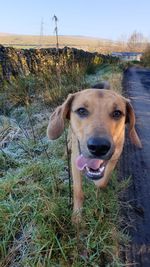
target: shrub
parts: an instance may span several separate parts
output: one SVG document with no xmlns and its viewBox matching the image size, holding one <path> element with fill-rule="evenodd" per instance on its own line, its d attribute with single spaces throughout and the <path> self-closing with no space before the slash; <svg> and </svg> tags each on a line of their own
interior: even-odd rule
<svg viewBox="0 0 150 267">
<path fill-rule="evenodd" d="M 143 55 L 142 58 L 142 62 L 144 66 L 148 66 L 149 68 L 150 64 L 150 43 L 145 50 Z"/>
</svg>

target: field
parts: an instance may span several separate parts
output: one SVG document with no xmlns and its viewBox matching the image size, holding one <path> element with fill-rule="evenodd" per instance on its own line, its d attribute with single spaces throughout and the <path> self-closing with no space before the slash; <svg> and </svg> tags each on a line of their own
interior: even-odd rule
<svg viewBox="0 0 150 267">
<path fill-rule="evenodd" d="M 117 51 L 121 51 L 124 50 L 120 42 L 114 42 L 110 40 L 86 37 L 78 36 L 59 36 L 59 44 L 60 48 L 67 46 L 85 50 L 86 51 L 91 51 L 89 52 L 97 51 L 97 52 L 106 54 Z M 44 48 L 51 47 L 55 47 L 56 45 L 56 37 L 54 36 L 41 36 L 43 37 L 38 36 L 18 35 L 0 35 L 0 44 L 8 46 L 12 46 L 18 48 L 31 48 L 46 47 Z"/>
<path fill-rule="evenodd" d="M 123 266 L 119 257 L 119 248 L 121 244 L 127 242 L 127 237 L 120 228 L 123 219 L 120 215 L 120 209 L 123 204 L 119 200 L 119 194 L 127 188 L 128 181 L 122 183 L 118 182 L 116 173 L 114 171 L 111 183 L 106 190 L 100 192 L 99 198 L 96 198 L 95 187 L 84 179 L 84 189 L 86 197 L 83 213 L 83 222 L 77 227 L 71 224 L 72 196 L 72 189 L 70 173 L 69 155 L 65 155 L 67 128 L 61 138 L 53 142 L 48 140 L 46 136 L 46 129 L 48 122 L 49 115 L 57 104 L 66 94 L 65 88 L 69 78 L 63 76 L 61 79 L 61 86 L 54 81 L 55 87 L 55 91 L 48 87 L 52 80 L 46 81 L 38 90 L 38 95 L 33 95 L 34 89 L 27 102 L 20 102 L 20 98 L 24 99 L 27 86 L 33 87 L 37 84 L 37 80 L 30 77 L 18 80 L 19 87 L 18 91 L 11 83 L 6 90 L 5 100 L 9 101 L 8 107 L 0 117 L 0 139 L 1 143 L 0 154 L 0 255 L 0 267 L 25 267 L 29 266 L 38 267 L 61 266 L 59 267 L 71 266 L 75 267 L 84 266 L 111 266 L 118 267 Z M 91 84 L 105 79 L 110 81 L 113 89 L 121 92 L 122 72 L 119 65 L 102 65 L 98 70 L 96 74 L 82 74 L 80 77 L 75 74 L 66 90 L 70 91 L 70 86 L 73 80 L 73 90 L 77 91 L 83 87 L 87 88 Z M 17 95 L 21 90 L 23 94 Z"/>
</svg>

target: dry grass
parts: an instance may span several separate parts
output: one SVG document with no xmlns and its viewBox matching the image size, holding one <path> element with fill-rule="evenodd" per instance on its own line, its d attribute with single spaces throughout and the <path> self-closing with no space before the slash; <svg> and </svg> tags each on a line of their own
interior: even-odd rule
<svg viewBox="0 0 150 267">
<path fill-rule="evenodd" d="M 122 66 L 119 64 L 114 64 L 110 65 L 106 64 L 106 66 L 104 63 L 104 65 L 100 67 L 97 73 L 93 75 L 93 74 L 87 76 L 87 77 L 86 81 L 91 85 L 93 85 L 102 81 L 106 81 L 105 80 L 109 82 L 111 89 L 121 94 L 122 94 L 122 85 L 123 73 Z"/>
<path fill-rule="evenodd" d="M 120 44 L 122 43 L 109 40 L 94 38 L 78 36 L 59 36 L 59 42 L 60 48 L 67 46 L 76 48 L 81 49 L 92 52 L 96 51 L 103 54 L 107 54 L 113 52 L 122 51 L 126 51 L 124 50 L 128 49 Z M 44 47 L 56 47 L 56 40 L 55 36 L 43 36 L 42 39 L 38 36 L 22 35 L 6 35 L 4 36 L 0 35 L 0 44 L 8 46 L 11 46 L 19 48 Z"/>
</svg>

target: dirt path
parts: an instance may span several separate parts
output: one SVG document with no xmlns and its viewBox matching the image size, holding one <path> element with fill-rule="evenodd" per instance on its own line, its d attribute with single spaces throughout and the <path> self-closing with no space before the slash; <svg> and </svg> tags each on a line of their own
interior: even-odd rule
<svg viewBox="0 0 150 267">
<path fill-rule="evenodd" d="M 130 143 L 128 137 L 124 148 L 124 152 L 121 159 L 120 164 L 120 178 L 123 179 L 126 177 L 132 176 L 131 185 L 123 197 L 124 201 L 129 201 L 130 207 L 125 209 L 125 217 L 126 223 L 129 223 L 130 227 L 128 227 L 130 233 L 131 239 L 130 246 L 124 250 L 123 254 L 124 260 L 127 266 L 131 266 L 150 267 L 150 69 L 146 70 L 142 68 L 130 68 L 125 72 L 123 84 L 126 95 L 130 98 L 136 114 L 137 121 L 136 128 L 143 145 L 142 150 L 138 149 Z"/>
</svg>

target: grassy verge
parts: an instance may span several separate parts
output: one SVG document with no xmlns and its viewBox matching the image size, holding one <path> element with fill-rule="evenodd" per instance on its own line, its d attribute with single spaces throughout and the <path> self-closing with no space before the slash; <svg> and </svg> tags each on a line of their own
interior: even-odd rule
<svg viewBox="0 0 150 267">
<path fill-rule="evenodd" d="M 47 151 L 49 158 L 46 157 L 43 151 L 40 156 L 36 149 L 39 149 L 39 145 L 33 146 L 29 142 L 30 149 L 30 153 L 21 156 L 27 158 L 25 163 L 21 163 L 17 161 L 19 168 L 11 168 L 2 179 L 0 183 L 0 230 L 1 242 L 0 246 L 1 262 L 1 266 L 121 266 L 118 256 L 118 244 L 126 239 L 118 228 L 119 220 L 119 211 L 118 194 L 125 186 L 125 184 L 119 184 L 114 173 L 112 181 L 108 188 L 100 193 L 97 199 L 94 185 L 85 180 L 84 189 L 86 198 L 83 213 L 83 224 L 81 224 L 80 229 L 76 229 L 71 223 L 71 212 L 69 200 L 69 196 L 68 175 L 66 169 L 66 161 L 62 159 L 63 153 L 62 147 L 64 142 L 64 137 L 54 143 L 47 144 Z M 35 156 L 33 160 L 32 152 Z M 55 150 L 55 153 L 51 152 Z"/>
<path fill-rule="evenodd" d="M 83 213 L 83 223 L 77 228 L 71 224 L 71 207 L 70 190 L 68 180 L 68 170 L 67 159 L 64 155 L 65 143 L 65 134 L 58 140 L 50 143 L 45 136 L 48 120 L 49 112 L 43 103 L 33 104 L 27 108 L 20 106 L 13 110 L 10 117 L 1 116 L 1 129 L 0 136 L 1 140 L 0 161 L 0 262 L 0 266 L 4 267 L 31 266 L 35 267 L 64 266 L 71 266 L 75 267 L 84 266 L 111 266 L 118 267 L 122 266 L 119 257 L 119 243 L 126 242 L 126 237 L 123 232 L 119 230 L 120 219 L 120 210 L 121 204 L 118 200 L 119 193 L 126 188 L 127 183 L 119 183 L 115 173 L 114 173 L 110 184 L 106 190 L 100 191 L 97 198 L 94 185 L 90 183 L 84 178 L 84 183 L 85 201 Z M 102 68 L 99 72 L 99 79 L 103 79 L 107 74 L 107 79 L 111 79 L 111 75 L 117 74 L 117 69 L 111 71 L 111 68 L 106 66 L 105 72 Z M 118 89 L 119 87 L 120 78 L 118 81 Z"/>
<path fill-rule="evenodd" d="M 122 93 L 122 82 L 123 68 L 124 67 L 119 64 L 113 64 L 109 65 L 107 64 L 103 64 L 103 65 L 99 67 L 96 73 L 94 74 L 87 75 L 85 81 L 86 79 L 87 84 L 92 85 L 93 85 L 100 82 L 105 80 L 109 82 L 112 90 L 113 90 L 119 93 Z"/>
</svg>

